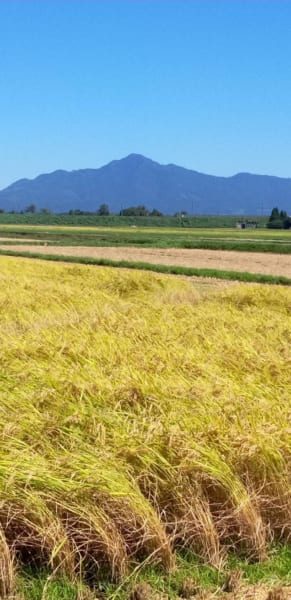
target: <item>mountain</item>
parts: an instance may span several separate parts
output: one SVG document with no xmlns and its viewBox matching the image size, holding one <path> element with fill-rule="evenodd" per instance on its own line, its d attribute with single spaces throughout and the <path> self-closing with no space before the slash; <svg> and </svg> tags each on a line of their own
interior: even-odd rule
<svg viewBox="0 0 291 600">
<path fill-rule="evenodd" d="M 108 204 L 111 211 L 117 213 L 123 208 L 135 205 L 145 205 L 149 210 L 155 208 L 166 214 L 172 214 L 179 211 L 186 211 L 191 214 L 268 214 L 275 205 L 291 213 L 291 179 L 262 175 L 254 175 L 246 173 L 240 173 L 231 177 L 219 177 L 204 174 L 177 166 L 173 164 L 163 165 L 137 154 L 132 154 L 120 160 L 115 160 L 100 168 L 76 170 L 71 172 L 59 170 L 49 174 L 42 174 L 32 180 L 22 178 L 0 192 L 0 207 L 6 211 L 20 211 L 32 203 L 38 208 L 47 208 L 54 212 L 67 212 L 72 209 L 95 212 L 102 203 Z"/>
</svg>

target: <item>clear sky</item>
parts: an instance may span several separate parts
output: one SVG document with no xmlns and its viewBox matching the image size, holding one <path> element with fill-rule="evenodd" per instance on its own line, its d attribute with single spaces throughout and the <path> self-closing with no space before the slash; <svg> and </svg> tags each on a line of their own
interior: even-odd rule
<svg viewBox="0 0 291 600">
<path fill-rule="evenodd" d="M 97 167 L 133 152 L 142 154 L 162 163 L 171 162 L 210 174 L 229 175 L 243 171 L 291 177 L 291 1 L 279 0 L 0 0 L 0 189 L 21 177 L 31 177 L 60 168 L 69 170 L 88 167 Z"/>
</svg>

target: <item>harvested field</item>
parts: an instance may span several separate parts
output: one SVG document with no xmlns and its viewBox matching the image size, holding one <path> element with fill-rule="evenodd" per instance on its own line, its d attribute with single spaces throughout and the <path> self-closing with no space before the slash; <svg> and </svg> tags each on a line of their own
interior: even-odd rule
<svg viewBox="0 0 291 600">
<path fill-rule="evenodd" d="M 14 246 L 9 244 L 9 250 L 24 251 L 39 252 L 43 254 L 105 258 L 113 260 L 129 260 L 139 262 L 146 262 L 154 264 L 174 265 L 199 268 L 219 269 L 229 271 L 237 271 L 291 277 L 291 255 L 280 254 L 210 250 L 200 249 L 172 249 L 123 247 L 114 247 L 54 246 L 37 247 L 26 244 L 18 244 Z M 8 247 L 0 245 L 0 249 L 4 250 Z"/>
</svg>

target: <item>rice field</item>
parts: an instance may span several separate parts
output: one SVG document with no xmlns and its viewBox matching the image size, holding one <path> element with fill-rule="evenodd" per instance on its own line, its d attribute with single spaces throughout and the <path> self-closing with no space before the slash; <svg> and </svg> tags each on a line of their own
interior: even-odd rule
<svg viewBox="0 0 291 600">
<path fill-rule="evenodd" d="M 0 597 L 13 591 L 17 570 L 23 565 L 47 569 L 70 580 L 94 581 L 100 577 L 120 582 L 141 565 L 158 565 L 167 572 L 174 571 L 177 553 L 191 550 L 206 564 L 221 568 L 229 551 L 241 552 L 251 561 L 264 559 L 273 540 L 287 540 L 291 533 L 290 467 L 291 463 L 291 289 L 279 286 L 235 284 L 227 286 L 207 286 L 177 277 L 106 268 L 43 262 L 20 258 L 0 257 L 1 342 L 0 347 L 0 499 Z"/>
</svg>

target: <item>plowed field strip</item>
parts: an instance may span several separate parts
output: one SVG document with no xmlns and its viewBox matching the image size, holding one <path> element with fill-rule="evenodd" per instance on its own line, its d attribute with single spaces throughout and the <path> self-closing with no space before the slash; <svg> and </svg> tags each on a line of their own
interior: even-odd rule
<svg viewBox="0 0 291 600">
<path fill-rule="evenodd" d="M 123 247 L 94 247 L 72 246 L 63 247 L 57 246 L 44 246 L 37 249 L 37 251 L 43 254 L 100 258 L 104 258 L 114 260 L 129 260 L 139 262 L 146 262 L 154 264 L 175 265 L 187 267 L 217 269 L 231 271 L 244 271 L 252 273 L 287 276 L 285 277 L 291 277 L 291 255 L 276 254 L 210 250 L 198 249 L 171 249 Z M 18 245 L 14 246 L 9 244 L 9 250 L 20 251 L 27 251 L 36 252 L 36 246 L 26 245 Z M 8 246 L 0 246 L 0 249 L 6 250 Z"/>
</svg>

